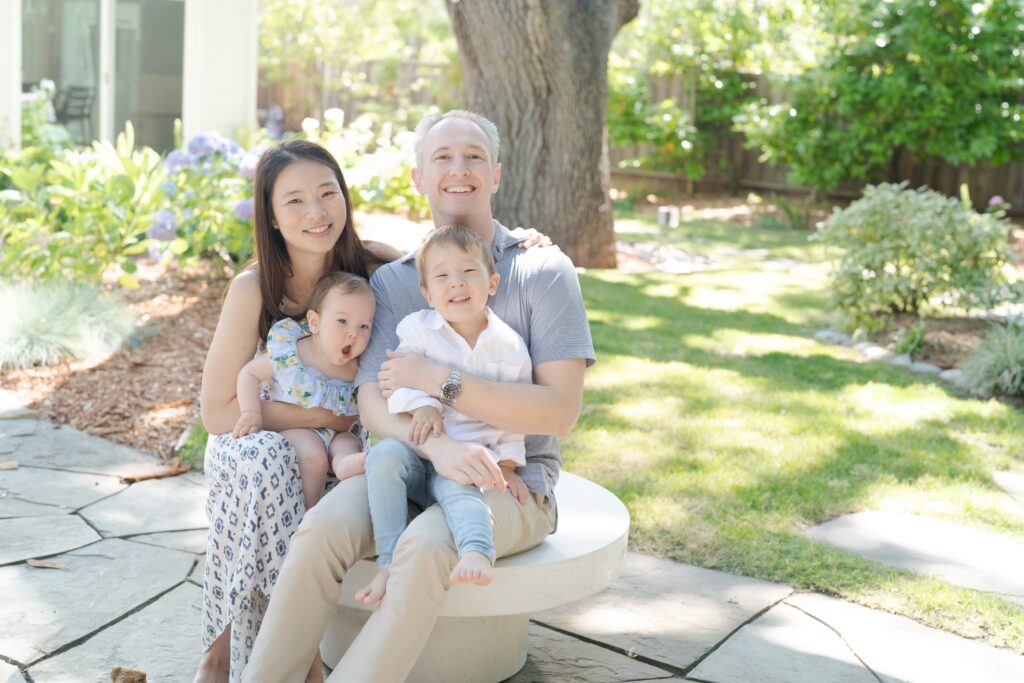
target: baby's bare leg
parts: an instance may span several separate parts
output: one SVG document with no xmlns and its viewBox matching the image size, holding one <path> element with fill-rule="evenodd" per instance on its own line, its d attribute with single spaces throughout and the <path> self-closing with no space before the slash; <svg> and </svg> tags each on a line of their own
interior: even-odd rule
<svg viewBox="0 0 1024 683">
<path fill-rule="evenodd" d="M 296 452 L 301 481 L 301 485 L 306 509 L 310 508 L 319 500 L 323 493 L 328 465 L 327 454 L 322 440 L 314 431 L 307 429 L 289 429 L 280 433 L 292 444 Z"/>
<path fill-rule="evenodd" d="M 363 473 L 365 469 L 365 455 L 358 440 L 351 434 L 347 432 L 341 432 L 335 435 L 330 445 L 330 458 L 333 473 L 337 479 L 342 480 Z"/>
</svg>

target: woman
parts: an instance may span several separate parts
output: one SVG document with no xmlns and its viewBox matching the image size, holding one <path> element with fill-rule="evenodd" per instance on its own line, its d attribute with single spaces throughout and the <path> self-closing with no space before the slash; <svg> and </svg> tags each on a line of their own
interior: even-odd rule
<svg viewBox="0 0 1024 683">
<path fill-rule="evenodd" d="M 325 409 L 304 409 L 281 403 L 267 403 L 262 407 L 267 430 L 235 440 L 230 433 L 239 416 L 235 385 L 239 370 L 256 354 L 273 323 L 285 317 L 302 318 L 314 285 L 327 271 L 344 270 L 367 278 L 378 265 L 400 254 L 385 245 L 361 243 L 353 228 L 351 200 L 343 175 L 335 159 L 324 148 L 304 140 L 289 140 L 263 154 L 255 173 L 254 262 L 231 282 L 204 368 L 201 399 L 202 422 L 211 435 L 207 446 L 205 468 L 209 491 L 206 510 L 211 521 L 204 581 L 203 640 L 205 651 L 195 681 L 239 680 L 290 539 L 305 511 L 293 447 L 276 432 L 289 428 L 328 427 L 366 437 L 353 417 L 339 417 Z M 311 674 L 315 681 L 321 675 L 317 661 Z"/>
</svg>

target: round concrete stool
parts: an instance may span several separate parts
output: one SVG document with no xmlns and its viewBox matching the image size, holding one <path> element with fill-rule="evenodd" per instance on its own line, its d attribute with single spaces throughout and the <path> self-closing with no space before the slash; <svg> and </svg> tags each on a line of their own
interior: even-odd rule
<svg viewBox="0 0 1024 683">
<path fill-rule="evenodd" d="M 493 581 L 489 586 L 455 585 L 449 590 L 441 615 L 408 680 L 417 683 L 496 683 L 512 676 L 525 664 L 527 653 L 527 631 L 531 613 L 557 607 L 586 597 L 607 588 L 619 575 L 627 548 L 629 516 L 625 506 L 611 492 L 581 477 L 562 472 L 556 490 L 559 516 L 557 532 L 533 549 L 496 561 Z M 342 594 L 336 613 L 327 626 L 321 645 L 321 655 L 329 667 L 336 665 L 374 609 L 353 599 L 354 592 L 369 582 L 377 569 L 372 561 L 363 560 L 349 570 L 342 584 Z"/>
</svg>

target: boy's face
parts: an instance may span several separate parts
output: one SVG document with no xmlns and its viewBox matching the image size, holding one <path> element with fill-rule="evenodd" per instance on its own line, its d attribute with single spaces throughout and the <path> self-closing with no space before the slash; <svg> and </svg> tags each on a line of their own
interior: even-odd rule
<svg viewBox="0 0 1024 683">
<path fill-rule="evenodd" d="M 375 302 L 373 295 L 369 291 L 361 290 L 346 294 L 334 288 L 327 294 L 321 303 L 319 315 L 316 311 L 310 310 L 307 315 L 309 325 L 312 332 L 317 335 L 317 340 L 323 357 L 333 366 L 341 366 L 359 356 L 365 349 L 369 340 L 374 316 Z"/>
<path fill-rule="evenodd" d="M 438 123 L 428 132 L 423 141 L 419 168 L 414 169 L 412 176 L 417 190 L 428 197 L 435 225 L 460 224 L 474 225 L 483 219 L 491 220 L 490 199 L 499 187 L 501 167 L 490 156 L 486 135 L 475 123 L 461 118 L 449 118 Z"/>
<path fill-rule="evenodd" d="M 424 261 L 424 286 L 421 290 L 426 300 L 445 320 L 454 325 L 476 320 L 486 306 L 489 297 L 496 292 L 500 278 L 497 273 L 490 273 L 479 255 L 462 251 L 457 245 L 441 244 L 430 248 Z"/>
</svg>

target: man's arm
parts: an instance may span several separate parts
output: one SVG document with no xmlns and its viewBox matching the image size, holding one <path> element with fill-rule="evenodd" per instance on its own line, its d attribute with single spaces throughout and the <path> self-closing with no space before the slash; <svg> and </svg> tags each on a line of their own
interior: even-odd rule
<svg viewBox="0 0 1024 683">
<path fill-rule="evenodd" d="M 461 412 L 473 418 L 507 431 L 523 434 L 546 434 L 564 437 L 570 432 L 580 414 L 586 361 L 582 358 L 550 361 L 534 366 L 534 384 L 494 382 L 463 373 L 462 378 L 462 393 L 455 406 Z M 394 355 L 381 366 L 380 378 L 384 396 L 390 396 L 394 387 L 411 387 L 435 396 L 451 370 L 418 355 Z"/>
</svg>

